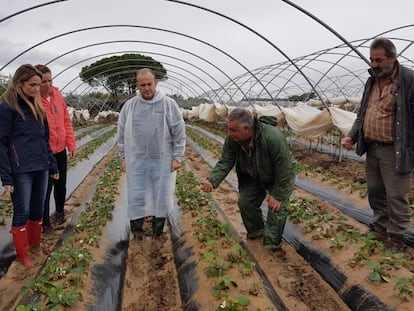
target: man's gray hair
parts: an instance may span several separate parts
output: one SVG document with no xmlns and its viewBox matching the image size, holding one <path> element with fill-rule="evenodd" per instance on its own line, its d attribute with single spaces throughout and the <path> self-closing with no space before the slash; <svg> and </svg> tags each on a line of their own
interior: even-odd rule
<svg viewBox="0 0 414 311">
<path fill-rule="evenodd" d="M 392 41 L 386 38 L 382 37 L 377 37 L 379 38 L 374 39 L 370 46 L 370 49 L 378 49 L 383 48 L 385 51 L 385 55 L 388 57 L 396 56 L 396 48 Z"/>
<path fill-rule="evenodd" d="M 248 110 L 244 108 L 235 108 L 228 116 L 228 121 L 232 121 L 236 120 L 240 122 L 240 126 L 247 126 L 252 128 L 254 125 L 254 118 L 251 112 Z"/>
</svg>

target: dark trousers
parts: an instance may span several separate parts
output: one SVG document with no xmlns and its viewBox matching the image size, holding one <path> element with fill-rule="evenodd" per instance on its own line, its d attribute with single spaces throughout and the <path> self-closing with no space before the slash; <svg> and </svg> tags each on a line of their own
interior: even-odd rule
<svg viewBox="0 0 414 311">
<path fill-rule="evenodd" d="M 284 229 L 286 223 L 288 202 L 282 202 L 282 207 L 276 212 L 272 212 L 269 208 L 267 215 L 266 223 L 264 220 L 261 208 L 261 204 L 266 197 L 266 190 L 262 187 L 258 186 L 258 183 L 252 180 L 248 182 L 244 181 L 241 184 L 239 180 L 239 200 L 238 204 L 243 222 L 248 234 L 255 235 L 256 232 L 263 232 L 263 244 L 270 249 L 279 247 L 281 242 Z"/>
<path fill-rule="evenodd" d="M 49 177 L 43 214 L 43 226 L 50 226 L 50 200 L 52 189 L 53 188 L 53 192 L 54 196 L 56 211 L 58 213 L 64 213 L 64 206 L 66 199 L 66 190 L 67 168 L 67 154 L 66 149 L 58 153 L 54 154 L 56 160 L 59 173 L 59 179 L 55 180 Z"/>
<path fill-rule="evenodd" d="M 395 174 L 395 150 L 393 145 L 379 146 L 371 143 L 368 147 L 366 159 L 366 171 L 369 203 L 374 212 L 372 226 L 378 231 L 386 232 L 392 236 L 401 236 L 404 232 L 410 223 L 410 216 L 408 196 L 410 188 L 411 174 Z"/>
</svg>

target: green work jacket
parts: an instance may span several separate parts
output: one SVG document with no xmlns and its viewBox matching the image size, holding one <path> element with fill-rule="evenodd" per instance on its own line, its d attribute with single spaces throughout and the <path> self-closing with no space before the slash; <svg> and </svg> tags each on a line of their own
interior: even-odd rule
<svg viewBox="0 0 414 311">
<path fill-rule="evenodd" d="M 268 194 L 281 201 L 287 200 L 290 196 L 293 189 L 294 180 L 295 176 L 292 158 L 286 139 L 276 126 L 276 119 L 271 117 L 263 117 L 259 119 L 255 119 L 253 144 L 255 155 L 254 157 L 258 176 L 257 185 L 264 188 Z M 239 160 L 243 151 L 241 145 L 228 136 L 225 140 L 222 151 L 221 159 L 219 160 L 207 179 L 210 181 L 214 188 L 217 188 L 234 166 L 236 168 L 239 184 L 239 189 L 245 180 L 251 178 L 241 169 Z"/>
</svg>

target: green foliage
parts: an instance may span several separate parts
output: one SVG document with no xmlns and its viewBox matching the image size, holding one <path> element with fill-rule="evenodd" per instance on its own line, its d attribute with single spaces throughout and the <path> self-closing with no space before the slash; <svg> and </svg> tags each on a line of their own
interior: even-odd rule
<svg viewBox="0 0 414 311">
<path fill-rule="evenodd" d="M 229 224 L 223 223 L 216 218 L 216 214 L 212 213 L 207 217 L 200 218 L 193 223 L 197 226 L 197 230 L 194 233 L 194 235 L 200 243 L 212 243 L 217 240 L 221 238 L 231 238 L 231 232 Z"/>
<path fill-rule="evenodd" d="M 406 278 L 402 278 L 395 276 L 391 278 L 395 283 L 394 290 L 398 290 L 398 297 L 406 301 L 410 301 L 412 297 L 413 299 L 414 297 L 414 276 L 408 279 Z"/>
<path fill-rule="evenodd" d="M 293 95 L 288 97 L 288 100 L 296 102 L 296 101 L 305 102 L 309 100 L 309 99 L 313 99 L 316 98 L 316 94 L 313 92 L 308 92 L 300 95 Z"/>
<path fill-rule="evenodd" d="M 389 282 L 390 280 L 390 274 L 388 271 L 393 268 L 388 264 L 377 264 L 370 260 L 367 260 L 366 263 L 367 267 L 372 270 L 368 277 L 369 281 L 374 282 L 372 283 Z"/>
<path fill-rule="evenodd" d="M 0 74 L 0 96 L 6 91 L 8 84 L 9 79 L 10 81 L 10 77 L 5 76 Z"/>
<path fill-rule="evenodd" d="M 233 264 L 238 264 L 240 274 L 243 276 L 248 276 L 252 274 L 255 268 L 255 263 L 250 260 L 250 256 L 247 253 L 240 245 L 241 244 L 236 244 L 231 251 L 227 253 L 226 258 L 226 260 Z"/>
<path fill-rule="evenodd" d="M 167 72 L 161 63 L 155 60 L 151 57 L 139 54 L 122 54 L 101 59 L 88 66 L 83 67 L 79 75 L 82 81 L 92 86 L 99 85 L 104 85 L 106 89 L 110 91 L 112 95 L 116 95 L 125 93 L 131 95 L 134 93 L 136 86 L 136 73 L 139 68 L 149 68 L 153 70 L 158 80 L 165 80 L 167 77 Z"/>
<path fill-rule="evenodd" d="M 202 122 L 204 121 L 193 122 L 189 121 L 185 122 L 191 125 L 194 125 L 198 127 L 202 128 L 220 137 L 225 138 L 227 135 L 227 133 L 224 127 L 222 128 L 212 128 Z"/>
<path fill-rule="evenodd" d="M 304 172 L 308 172 L 312 171 L 312 167 L 302 162 L 295 160 L 294 161 L 294 165 L 297 173 Z"/>
<path fill-rule="evenodd" d="M 116 156 L 109 164 L 106 170 L 99 180 L 94 196 L 91 203 L 86 210 L 82 212 L 78 223 L 75 228 L 73 235 L 63 242 L 59 250 L 51 253 L 49 258 L 44 268 L 38 277 L 30 279 L 22 289 L 21 295 L 35 295 L 40 301 L 35 304 L 27 306 L 18 305 L 17 310 L 25 311 L 32 310 L 39 310 L 58 311 L 71 306 L 82 300 L 81 289 L 85 283 L 89 266 L 93 259 L 91 253 L 92 247 L 96 247 L 102 233 L 101 231 L 111 217 L 115 203 L 115 195 L 118 194 L 118 184 L 121 173 L 121 160 Z"/>
<path fill-rule="evenodd" d="M 213 278 L 221 277 L 224 275 L 224 271 L 225 272 L 231 268 L 231 264 L 230 263 L 223 260 L 222 258 L 218 257 L 216 261 L 212 262 L 212 264 L 206 268 L 206 275 L 209 277 L 215 277 Z"/>
<path fill-rule="evenodd" d="M 76 140 L 78 141 L 83 138 L 103 128 L 109 126 L 106 124 L 100 124 L 96 126 L 92 126 L 88 129 L 82 132 L 81 134 L 77 135 L 76 136 Z"/>
<path fill-rule="evenodd" d="M 238 287 L 237 283 L 235 281 L 231 280 L 229 276 L 227 275 L 223 275 L 223 276 L 219 278 L 216 282 L 213 292 L 213 296 L 217 297 L 221 297 L 222 293 L 222 291 L 230 289 L 232 287 Z"/>
<path fill-rule="evenodd" d="M 17 306 L 16 311 L 39 311 L 43 310 L 41 304 L 42 303 L 34 303 L 36 304 L 22 305 Z M 57 308 L 56 310 L 58 310 Z"/>
<path fill-rule="evenodd" d="M 364 243 L 363 244 L 355 253 L 353 257 L 350 262 L 350 266 L 352 267 L 356 267 L 358 265 L 363 261 L 376 254 L 380 254 L 384 249 L 384 245 L 383 242 L 376 240 L 373 234 L 372 233 L 368 233 L 365 237 L 361 237 L 360 241 Z"/>
<path fill-rule="evenodd" d="M 230 288 L 238 287 L 238 284 L 230 278 L 229 274 L 237 267 L 242 276 L 247 276 L 254 272 L 255 266 L 254 262 L 250 261 L 250 257 L 244 249 L 233 239 L 229 225 L 221 223 L 217 218 L 218 213 L 209 201 L 211 198 L 204 195 L 198 188 L 198 182 L 192 172 L 180 172 L 177 176 L 176 193 L 181 209 L 196 217 L 193 223 L 193 228 L 192 232 L 200 243 L 205 245 L 202 255 L 204 260 L 207 264 L 204 270 L 205 274 L 208 278 L 212 278 L 214 285 L 212 295 L 222 301 L 216 310 L 232 310 L 247 311 L 250 304 L 249 298 L 241 295 L 236 301 L 230 298 L 229 291 Z M 253 283 L 248 290 L 249 295 L 256 296 L 260 294 L 261 288 L 261 284 Z M 217 244 L 223 249 L 227 248 L 231 249 L 226 253 L 221 255 L 218 250 Z M 272 308 L 266 308 L 265 311 L 272 311 Z M 203 204 L 201 206 L 197 205 L 199 203 Z"/>
<path fill-rule="evenodd" d="M 227 254 L 226 258 L 229 262 L 236 263 L 240 263 L 244 261 L 246 257 L 247 259 L 248 257 L 247 252 L 239 245 L 241 244 L 236 244 L 231 251 Z"/>
<path fill-rule="evenodd" d="M 382 254 L 381 253 L 382 258 L 381 263 L 390 265 L 392 268 L 396 269 L 400 269 L 408 266 L 408 263 L 403 253 L 392 253 L 388 251 Z"/>
<path fill-rule="evenodd" d="M 242 261 L 239 265 L 239 271 L 242 276 L 248 276 L 252 274 L 255 268 L 255 263 L 251 261 Z"/>
<path fill-rule="evenodd" d="M 113 127 L 113 129 L 94 139 L 89 142 L 78 149 L 78 150 L 74 157 L 68 159 L 68 163 L 67 164 L 68 168 L 72 168 L 73 167 L 78 163 L 84 160 L 85 159 L 94 152 L 97 148 L 103 144 L 108 141 L 108 139 L 116 134 L 117 129 Z"/>
<path fill-rule="evenodd" d="M 200 134 L 193 130 L 187 128 L 186 131 L 186 135 L 193 140 L 204 149 L 207 150 L 213 154 L 215 158 L 217 158 L 221 155 L 222 149 L 222 147 L 218 145 L 219 144 L 212 141 L 212 140 Z"/>
<path fill-rule="evenodd" d="M 219 305 L 216 310 L 219 311 L 247 311 L 250 304 L 250 301 L 248 297 L 244 296 L 240 296 L 237 300 L 238 301 L 234 301 L 231 299 L 226 299 L 222 301 Z"/>
<path fill-rule="evenodd" d="M 307 199 L 297 198 L 292 197 L 291 201 L 288 207 L 289 216 L 289 220 L 293 222 L 294 223 L 299 223 L 304 221 L 305 220 L 309 220 L 314 218 L 315 214 L 312 208 L 314 204 L 314 202 L 310 200 Z"/>
<path fill-rule="evenodd" d="M 257 283 L 253 283 L 251 287 L 250 287 L 248 291 L 250 295 L 257 296 L 258 296 L 260 292 L 262 287 L 261 285 Z"/>
<path fill-rule="evenodd" d="M 176 195 L 178 199 L 178 203 L 182 211 L 190 210 L 194 211 L 194 216 L 198 211 L 202 211 L 204 207 L 208 204 L 208 195 L 201 192 L 198 188 L 198 183 L 195 179 L 193 172 L 185 172 L 187 173 L 178 174 L 177 179 L 176 191 Z"/>
<path fill-rule="evenodd" d="M 13 211 L 11 200 L 9 195 L 7 198 L 1 198 L 0 201 L 0 225 L 4 225 L 5 223 L 5 219 L 11 216 L 12 214 L 12 209 Z"/>
</svg>

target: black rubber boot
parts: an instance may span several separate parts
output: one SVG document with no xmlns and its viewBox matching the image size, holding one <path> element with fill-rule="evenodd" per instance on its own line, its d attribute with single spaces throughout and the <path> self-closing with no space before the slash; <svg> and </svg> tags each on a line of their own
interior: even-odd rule
<svg viewBox="0 0 414 311">
<path fill-rule="evenodd" d="M 153 217 L 152 222 L 153 237 L 157 237 L 162 236 L 165 223 L 166 218 L 159 218 Z"/>
<path fill-rule="evenodd" d="M 143 232 L 143 228 L 144 218 L 137 218 L 139 219 L 130 220 L 130 225 L 131 231 L 134 235 L 134 238 L 141 240 L 142 240 L 144 231 Z"/>
</svg>

